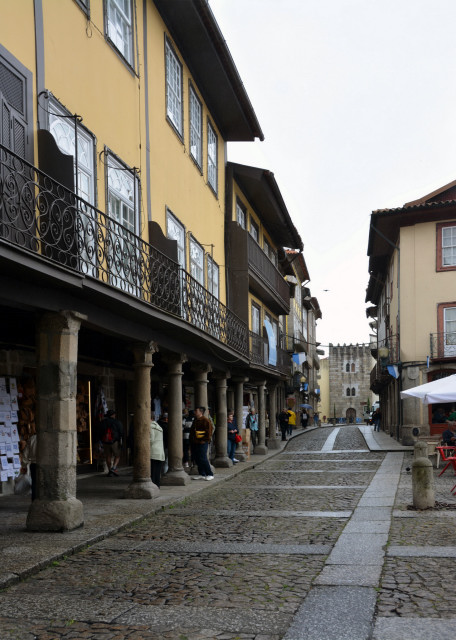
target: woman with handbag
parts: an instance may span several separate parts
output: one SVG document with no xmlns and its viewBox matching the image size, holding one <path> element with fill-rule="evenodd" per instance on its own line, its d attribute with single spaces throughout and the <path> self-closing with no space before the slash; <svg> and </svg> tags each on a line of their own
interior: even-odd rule
<svg viewBox="0 0 456 640">
<path fill-rule="evenodd" d="M 239 431 L 237 427 L 233 412 L 228 412 L 227 424 L 227 428 L 228 440 L 227 447 L 228 457 L 232 460 L 233 464 L 235 464 L 240 461 L 235 458 L 235 452 L 239 438 Z"/>
<path fill-rule="evenodd" d="M 194 411 L 195 420 L 192 423 L 190 435 L 190 443 L 192 444 L 194 453 L 196 457 L 196 461 L 199 475 L 191 476 L 193 480 L 213 480 L 214 476 L 208 460 L 208 447 L 212 437 L 213 427 L 209 419 L 204 415 L 205 411 L 205 407 L 196 407 Z"/>
</svg>

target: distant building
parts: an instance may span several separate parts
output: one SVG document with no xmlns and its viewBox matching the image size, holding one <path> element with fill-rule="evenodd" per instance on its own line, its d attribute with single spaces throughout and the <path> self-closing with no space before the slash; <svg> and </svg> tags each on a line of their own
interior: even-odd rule
<svg viewBox="0 0 456 640">
<path fill-rule="evenodd" d="M 328 368 L 329 386 L 329 401 L 328 418 L 345 419 L 348 423 L 356 422 L 358 418 L 362 421 L 366 404 L 371 405 L 378 399 L 370 389 L 370 372 L 374 364 L 370 346 L 354 344 L 334 346 L 330 343 L 329 348 Z"/>
</svg>

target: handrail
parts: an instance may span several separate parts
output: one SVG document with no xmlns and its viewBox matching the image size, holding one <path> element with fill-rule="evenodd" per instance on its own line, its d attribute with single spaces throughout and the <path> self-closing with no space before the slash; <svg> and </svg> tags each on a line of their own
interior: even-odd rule
<svg viewBox="0 0 456 640">
<path fill-rule="evenodd" d="M 101 281 L 169 314 L 179 317 L 229 346 L 244 356 L 248 356 L 248 326 L 176 263 L 115 219 L 98 209 L 4 146 L 0 144 L 0 240 L 30 252 L 43 259 L 94 279 Z"/>
</svg>

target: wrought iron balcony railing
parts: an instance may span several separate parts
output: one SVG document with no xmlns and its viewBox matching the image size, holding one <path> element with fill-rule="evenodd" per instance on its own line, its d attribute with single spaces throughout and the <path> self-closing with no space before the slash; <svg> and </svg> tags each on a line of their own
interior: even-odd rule
<svg viewBox="0 0 456 640">
<path fill-rule="evenodd" d="M 430 355 L 431 359 L 437 359 L 456 358 L 456 332 L 446 332 L 442 333 L 430 333 Z"/>
<path fill-rule="evenodd" d="M 249 351 L 247 326 L 176 263 L 127 228 L 4 147 L 0 144 L 0 240 L 32 253 L 49 262 L 98 280 L 140 299 L 145 303 L 175 316 L 179 316 L 247 357 Z"/>
</svg>

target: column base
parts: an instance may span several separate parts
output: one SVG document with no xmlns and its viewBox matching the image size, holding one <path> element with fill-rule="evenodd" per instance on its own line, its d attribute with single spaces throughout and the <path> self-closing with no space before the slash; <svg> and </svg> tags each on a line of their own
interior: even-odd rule
<svg viewBox="0 0 456 640">
<path fill-rule="evenodd" d="M 190 483 L 190 477 L 188 473 L 182 469 L 181 470 L 169 471 L 161 477 L 161 485 L 172 486 L 184 486 Z"/>
<path fill-rule="evenodd" d="M 231 460 L 228 456 L 224 456 L 222 457 L 216 457 L 214 461 L 213 460 L 213 465 L 214 467 L 223 468 L 228 468 L 232 466 L 233 466 L 233 462 Z"/>
<path fill-rule="evenodd" d="M 33 501 L 27 517 L 26 528 L 30 531 L 43 531 L 56 532 L 69 531 L 80 527 L 84 525 L 83 507 L 82 502 L 74 497 L 64 500 L 43 500 L 37 499 Z"/>
<path fill-rule="evenodd" d="M 236 459 L 240 461 L 241 462 L 245 462 L 248 458 L 246 454 L 244 453 L 242 449 L 240 451 L 236 451 L 235 454 Z"/>
<path fill-rule="evenodd" d="M 267 446 L 268 450 L 276 450 L 281 448 L 279 442 L 279 440 L 275 439 L 270 439 L 268 440 L 268 444 Z"/>
<path fill-rule="evenodd" d="M 129 499 L 151 499 L 158 496 L 160 492 L 159 488 L 153 483 L 150 478 L 148 479 L 142 479 L 137 481 L 133 481 L 127 488 L 124 493 L 124 498 Z"/>
<path fill-rule="evenodd" d="M 268 447 L 267 447 L 264 445 L 257 445 L 254 449 L 253 455 L 266 455 L 268 451 Z"/>
</svg>

